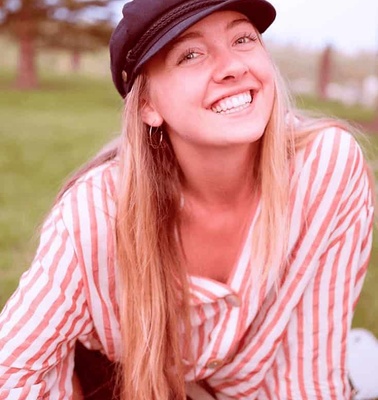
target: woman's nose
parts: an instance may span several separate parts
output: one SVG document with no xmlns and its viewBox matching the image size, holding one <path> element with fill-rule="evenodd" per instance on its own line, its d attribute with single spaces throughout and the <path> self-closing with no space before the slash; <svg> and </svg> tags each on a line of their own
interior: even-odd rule
<svg viewBox="0 0 378 400">
<path fill-rule="evenodd" d="M 248 66 L 245 59 L 244 60 L 245 55 L 238 54 L 230 50 L 223 49 L 217 53 L 214 59 L 213 80 L 218 83 L 226 81 L 231 81 L 240 79 L 244 75 L 248 72 Z"/>
</svg>

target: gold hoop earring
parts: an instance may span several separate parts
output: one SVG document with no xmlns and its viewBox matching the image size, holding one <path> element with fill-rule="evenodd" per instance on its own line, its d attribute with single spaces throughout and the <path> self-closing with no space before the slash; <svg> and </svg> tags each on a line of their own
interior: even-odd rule
<svg viewBox="0 0 378 400">
<path fill-rule="evenodd" d="M 152 148 L 157 149 L 163 147 L 163 130 L 161 126 L 157 127 L 150 126 L 149 129 L 149 143 Z M 153 138 L 157 135 L 155 134 L 159 134 L 159 138 L 157 140 Z"/>
</svg>

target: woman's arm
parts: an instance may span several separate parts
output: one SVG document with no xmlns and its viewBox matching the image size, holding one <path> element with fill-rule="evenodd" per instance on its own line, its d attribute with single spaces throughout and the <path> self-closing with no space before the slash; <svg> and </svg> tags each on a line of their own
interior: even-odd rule
<svg viewBox="0 0 378 400">
<path fill-rule="evenodd" d="M 326 245 L 317 258 L 313 258 L 311 262 L 315 267 L 313 276 L 307 285 L 299 302 L 293 311 L 271 370 L 267 375 L 265 385 L 279 393 L 279 398 L 324 399 L 331 400 L 350 398 L 351 393 L 348 379 L 347 358 L 347 339 L 355 307 L 360 293 L 367 268 L 371 249 L 373 210 L 372 196 L 368 173 L 360 149 L 352 138 L 341 132 L 340 142 L 338 151 L 347 156 L 344 168 L 330 169 L 329 174 L 339 175 L 339 182 L 334 188 L 334 195 L 323 201 L 329 189 L 321 187 L 313 201 L 308 203 L 306 217 L 308 225 L 304 224 L 303 237 L 295 251 L 308 253 L 308 260 L 316 253 L 318 244 L 324 238 L 313 236 L 312 225 L 317 223 L 325 227 L 319 229 L 319 233 L 323 232 L 326 236 Z M 318 213 L 317 217 L 312 221 L 311 211 Z M 325 234 L 331 225 L 331 233 Z M 314 243 L 306 248 L 308 242 Z"/>
<path fill-rule="evenodd" d="M 5 400 L 48 398 L 55 399 L 69 399 L 72 395 L 72 376 L 74 364 L 74 348 L 76 339 L 88 335 L 93 329 L 91 318 L 88 311 L 83 283 L 82 274 L 74 248 L 63 220 L 61 206 L 57 205 L 44 224 L 39 247 L 31 268 L 23 274 L 18 288 L 6 305 L 0 317 L 0 399 Z"/>
</svg>

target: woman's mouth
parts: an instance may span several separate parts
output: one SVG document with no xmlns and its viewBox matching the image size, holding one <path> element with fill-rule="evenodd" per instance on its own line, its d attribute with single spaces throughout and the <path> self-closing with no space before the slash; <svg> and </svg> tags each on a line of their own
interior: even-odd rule
<svg viewBox="0 0 378 400">
<path fill-rule="evenodd" d="M 221 114 L 228 114 L 240 111 L 248 107 L 252 103 L 253 99 L 253 91 L 247 91 L 246 92 L 224 98 L 217 102 L 212 105 L 211 110 L 216 113 Z"/>
</svg>

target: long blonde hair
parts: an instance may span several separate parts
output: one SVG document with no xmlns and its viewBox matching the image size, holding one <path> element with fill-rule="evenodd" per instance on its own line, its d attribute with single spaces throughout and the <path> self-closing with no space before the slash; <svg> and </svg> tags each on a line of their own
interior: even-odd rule
<svg viewBox="0 0 378 400">
<path fill-rule="evenodd" d="M 124 344 L 123 365 L 123 388 L 124 398 L 143 400 L 176 398 L 185 399 L 184 380 L 178 331 L 180 323 L 178 309 L 183 310 L 187 315 L 188 293 L 185 272 L 180 267 L 180 251 L 176 233 L 180 218 L 179 208 L 180 196 L 180 170 L 168 140 L 164 149 L 152 149 L 148 142 L 146 127 L 141 120 L 140 115 L 142 94 L 146 91 L 146 77 L 139 76 L 126 100 L 124 116 L 124 128 L 120 153 L 120 170 L 116 225 L 118 260 L 122 281 L 121 321 Z"/>
</svg>

